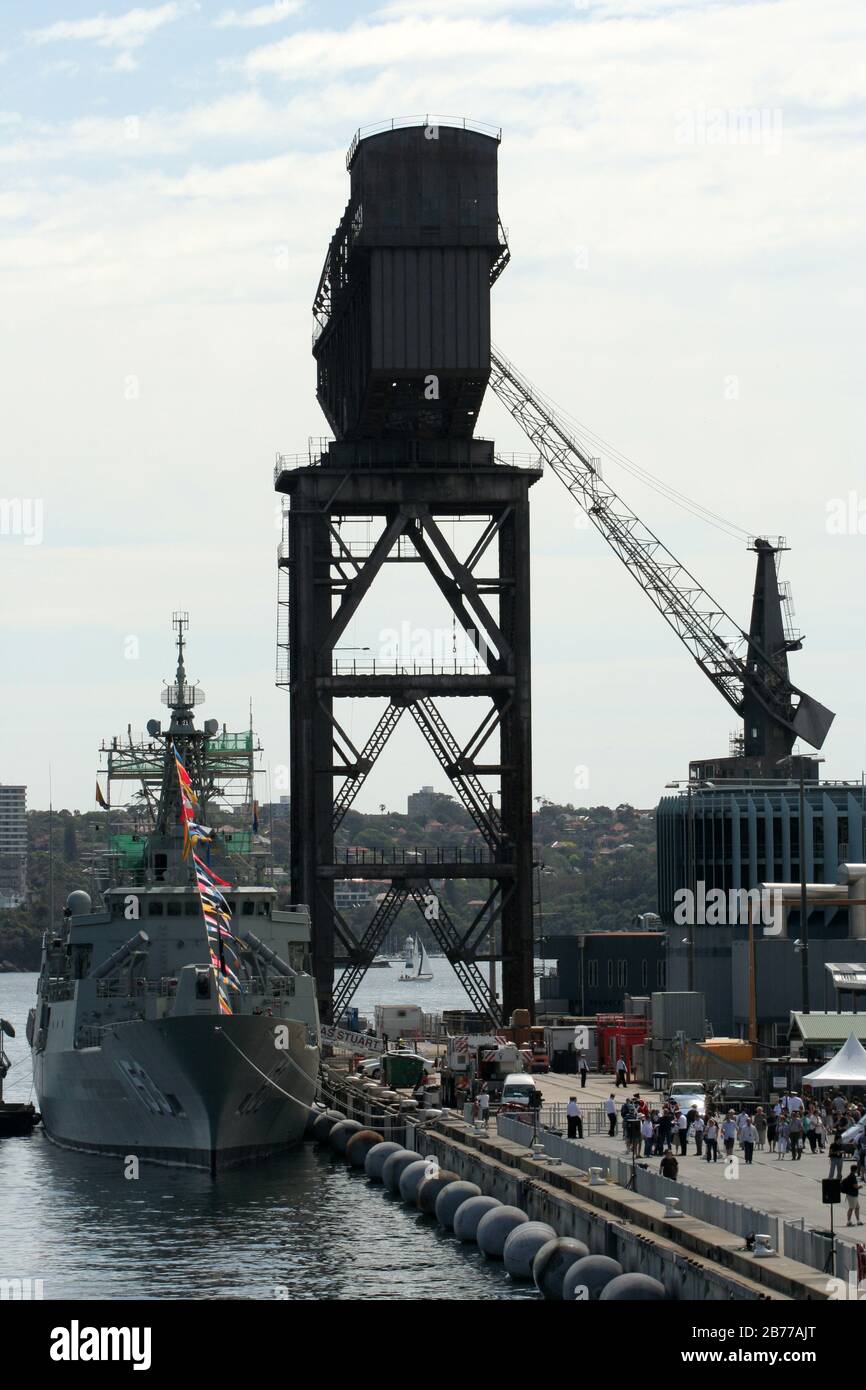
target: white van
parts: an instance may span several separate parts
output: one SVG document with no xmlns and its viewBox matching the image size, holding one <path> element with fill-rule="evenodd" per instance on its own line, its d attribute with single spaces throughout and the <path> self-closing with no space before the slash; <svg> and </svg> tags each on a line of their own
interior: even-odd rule
<svg viewBox="0 0 866 1390">
<path fill-rule="evenodd" d="M 540 1095 L 540 1089 L 532 1075 L 525 1073 L 513 1073 L 506 1076 L 502 1089 L 501 1100 L 501 1109 L 514 1109 L 527 1110 L 532 1108 L 532 1101 L 533 1095 Z"/>
</svg>

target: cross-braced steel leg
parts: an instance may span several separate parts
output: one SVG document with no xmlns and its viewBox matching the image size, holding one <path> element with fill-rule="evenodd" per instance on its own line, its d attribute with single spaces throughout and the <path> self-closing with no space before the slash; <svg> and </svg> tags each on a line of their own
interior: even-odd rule
<svg viewBox="0 0 866 1390">
<path fill-rule="evenodd" d="M 491 798 L 470 767 L 465 766 L 460 747 L 432 699 L 423 697 L 412 704 L 412 713 L 421 731 L 456 790 L 458 795 L 491 849 L 497 850 L 501 834 L 501 826 Z"/>
<path fill-rule="evenodd" d="M 403 714 L 405 706 L 390 703 L 382 715 L 364 747 L 361 751 L 353 767 L 348 766 L 346 779 L 334 798 L 333 819 L 333 830 L 337 830 Z"/>
<path fill-rule="evenodd" d="M 370 962 L 370 945 L 385 939 L 381 908 L 359 943 L 335 909 L 332 890 L 345 866 L 338 865 L 334 836 L 405 709 L 409 709 L 486 846 L 480 857 L 438 860 L 441 878 L 487 880 L 493 888 L 489 909 L 459 931 L 445 914 L 429 928 L 444 933 L 440 942 L 475 1008 L 499 1013 L 473 955 L 487 923 L 502 924 L 502 1011 L 533 1007 L 532 856 L 530 719 L 529 489 L 538 474 L 489 462 L 465 467 L 418 467 L 427 444 L 414 442 L 401 460 L 378 463 L 376 440 L 357 445 L 337 441 L 321 464 L 281 474 L 277 487 L 290 495 L 288 561 L 289 685 L 291 696 L 291 864 L 293 901 L 311 906 L 314 963 L 321 1016 L 330 1017 L 332 1003 L 343 1009 Z M 478 664 L 341 663 L 336 651 L 376 577 L 386 564 L 408 561 L 424 565 L 478 654 Z M 383 699 L 387 706 L 363 747 L 357 749 L 336 716 L 340 699 Z M 468 741 L 455 737 L 441 711 L 440 700 L 483 700 L 485 712 Z M 383 847 L 353 875 L 396 883 L 418 882 L 398 854 Z M 461 560 L 443 532 L 443 517 L 489 520 L 467 558 Z M 342 522 L 372 518 L 381 528 L 372 546 L 341 533 Z M 335 941 L 349 966 L 334 992 Z M 497 779 L 499 798 L 495 807 L 485 779 Z M 395 916 L 401 894 L 396 888 L 388 900 Z"/>
<path fill-rule="evenodd" d="M 355 958 L 345 970 L 334 990 L 333 1003 L 334 1018 L 339 1018 L 353 997 L 378 949 L 406 900 L 408 889 L 406 883 L 392 884 L 366 929 L 354 953 Z"/>
<path fill-rule="evenodd" d="M 476 961 L 469 956 L 461 940 L 461 935 L 428 881 L 423 885 L 413 884 L 409 887 L 408 894 L 416 904 L 435 939 L 447 958 L 471 1002 L 475 1010 L 489 1017 L 497 1025 L 501 1025 L 502 1017 L 499 1002 L 491 993 L 489 985 Z"/>
</svg>

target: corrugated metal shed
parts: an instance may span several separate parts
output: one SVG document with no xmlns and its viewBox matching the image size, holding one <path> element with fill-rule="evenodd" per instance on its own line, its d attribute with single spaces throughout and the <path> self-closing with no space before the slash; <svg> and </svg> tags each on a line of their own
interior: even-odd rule
<svg viewBox="0 0 866 1390">
<path fill-rule="evenodd" d="M 681 992 L 666 991 L 652 993 L 652 1035 L 654 1039 L 671 1040 L 681 1031 L 688 1040 L 703 1040 L 706 1035 L 706 1014 L 705 997 L 701 991 Z"/>
<path fill-rule="evenodd" d="M 853 1032 L 861 1042 L 866 1043 L 866 1013 L 848 1013 L 826 1012 L 805 1014 L 801 1012 L 791 1012 L 791 1038 L 800 1038 L 807 1043 L 837 1043 L 841 1046 Z"/>
</svg>

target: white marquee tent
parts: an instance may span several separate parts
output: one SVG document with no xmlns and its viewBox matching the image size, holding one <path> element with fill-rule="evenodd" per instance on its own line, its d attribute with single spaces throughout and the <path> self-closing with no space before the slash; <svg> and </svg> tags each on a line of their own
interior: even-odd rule
<svg viewBox="0 0 866 1390">
<path fill-rule="evenodd" d="M 814 1087 L 835 1086 L 866 1085 L 866 1051 L 856 1035 L 852 1032 L 838 1053 L 830 1060 L 814 1071 L 803 1077 L 802 1081 Z"/>
</svg>

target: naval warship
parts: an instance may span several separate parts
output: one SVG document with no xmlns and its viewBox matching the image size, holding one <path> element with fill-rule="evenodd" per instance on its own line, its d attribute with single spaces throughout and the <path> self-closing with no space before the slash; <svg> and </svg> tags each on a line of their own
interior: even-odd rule
<svg viewBox="0 0 866 1390">
<path fill-rule="evenodd" d="M 106 745 L 108 797 L 97 782 L 97 801 L 106 811 L 106 844 L 89 871 L 103 902 L 96 908 L 88 891 L 71 892 L 59 925 L 50 924 L 43 941 L 37 1003 L 27 1019 L 35 1082 L 45 1132 L 60 1146 L 216 1170 L 271 1155 L 300 1140 L 315 1092 L 319 1060 L 319 1027 L 314 981 L 310 969 L 310 919 L 306 906 L 277 909 L 277 892 L 262 861 L 271 859 L 259 833 L 254 788 L 254 733 L 228 733 L 210 718 L 197 729 L 194 714 L 205 693 L 187 679 L 184 662 L 185 613 L 176 613 L 177 672 L 162 694 L 169 725 L 150 719 L 146 739 L 116 738 Z M 135 789 L 128 805 L 117 806 L 111 792 L 126 782 Z M 214 828 L 210 822 L 234 809 L 233 824 Z M 245 817 L 250 829 L 236 829 Z"/>
</svg>

